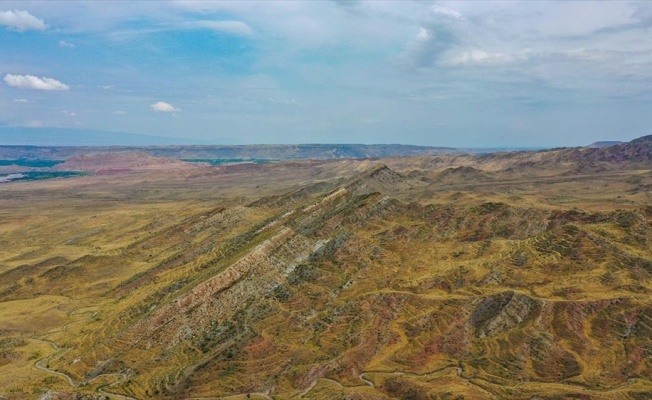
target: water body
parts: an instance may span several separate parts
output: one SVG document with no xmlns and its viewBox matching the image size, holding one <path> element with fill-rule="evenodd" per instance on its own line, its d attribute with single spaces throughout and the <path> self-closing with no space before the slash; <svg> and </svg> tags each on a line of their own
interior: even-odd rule
<svg viewBox="0 0 652 400">
<path fill-rule="evenodd" d="M 0 183 L 7 183 L 17 181 L 26 181 L 41 180 L 57 178 L 66 178 L 75 176 L 86 175 L 82 172 L 72 171 L 29 171 L 25 172 L 15 173 L 0 175 Z"/>
<path fill-rule="evenodd" d="M 14 165 L 23 167 L 44 168 L 49 168 L 64 162 L 64 160 L 55 160 L 33 159 L 24 159 L 0 159 L 0 166 L 9 166 Z"/>
</svg>

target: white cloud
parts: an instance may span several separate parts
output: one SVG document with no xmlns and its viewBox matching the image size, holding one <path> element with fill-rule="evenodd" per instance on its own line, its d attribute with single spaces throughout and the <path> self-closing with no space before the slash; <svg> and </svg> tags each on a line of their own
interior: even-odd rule
<svg viewBox="0 0 652 400">
<path fill-rule="evenodd" d="M 459 12 L 453 9 L 446 7 L 438 6 L 434 6 L 431 10 L 432 14 L 437 14 L 458 19 L 463 19 L 462 14 Z"/>
<path fill-rule="evenodd" d="M 32 75 L 18 75 L 8 74 L 3 78 L 7 85 L 18 88 L 35 90 L 58 91 L 65 91 L 69 90 L 69 86 L 59 81 L 52 78 L 44 77 L 40 78 Z"/>
<path fill-rule="evenodd" d="M 117 115 L 123 115 L 127 114 L 127 112 L 122 110 L 116 110 L 118 111 L 113 111 L 112 114 Z"/>
<path fill-rule="evenodd" d="M 22 98 L 16 98 L 18 99 L 14 99 L 13 102 L 18 103 L 29 103 L 30 101 L 26 99 Z"/>
<path fill-rule="evenodd" d="M 26 11 L 16 10 L 10 10 L 6 11 L 0 12 L 0 25 L 3 25 L 21 32 L 28 30 L 45 30 L 46 28 L 44 21 L 35 17 Z"/>
<path fill-rule="evenodd" d="M 170 104 L 165 102 L 160 102 L 160 101 L 156 103 L 149 106 L 153 111 L 158 112 L 176 112 L 181 111 L 180 109 L 176 108 Z"/>
<path fill-rule="evenodd" d="M 420 27 L 419 33 L 417 34 L 416 39 L 419 41 L 427 41 L 431 39 L 431 35 L 427 29 L 423 27 Z"/>
<path fill-rule="evenodd" d="M 207 20 L 203 21 L 199 21 L 195 24 L 199 27 L 209 29 L 217 32 L 235 35 L 244 36 L 250 36 L 254 34 L 253 30 L 250 26 L 243 22 L 230 20 L 224 21 L 210 21 Z"/>
<path fill-rule="evenodd" d="M 97 87 L 105 90 L 111 90 L 115 88 L 115 86 L 113 85 L 101 85 Z"/>
<path fill-rule="evenodd" d="M 500 52 L 490 53 L 483 50 L 474 49 L 465 52 L 451 59 L 449 64 L 455 66 L 459 65 L 464 66 L 482 66 L 504 64 L 513 61 L 513 58 Z"/>
<path fill-rule="evenodd" d="M 59 47 L 64 48 L 75 48 L 75 45 L 71 43 L 62 40 L 60 41 L 59 42 Z"/>
<path fill-rule="evenodd" d="M 74 117 L 77 115 L 75 112 L 65 110 L 61 110 L 62 114 L 69 116 Z"/>
<path fill-rule="evenodd" d="M 122 34 L 142 45 L 142 54 L 148 53 L 148 59 L 121 60 L 109 56 L 119 45 L 104 47 L 106 57 L 93 58 L 84 69 L 105 70 L 106 80 L 79 79 L 74 87 L 81 97 L 87 92 L 76 87 L 81 82 L 108 97 L 102 117 L 120 125 L 120 130 L 159 130 L 169 135 L 177 127 L 168 122 L 176 107 L 156 107 L 150 100 L 163 98 L 184 107 L 183 116 L 191 112 L 197 131 L 207 131 L 219 121 L 237 126 L 247 142 L 261 139 L 252 132 L 284 131 L 286 141 L 304 137 L 287 128 L 293 111 L 281 103 L 295 98 L 306 105 L 303 115 L 316 121 L 314 132 L 323 132 L 322 141 L 335 131 L 348 131 L 338 113 L 356 116 L 382 115 L 384 124 L 378 131 L 378 140 L 391 140 L 389 131 L 429 131 L 431 122 L 464 111 L 467 98 L 478 102 L 492 99 L 492 103 L 469 119 L 476 121 L 494 118 L 486 130 L 503 131 L 509 118 L 527 120 L 535 115 L 556 112 L 563 107 L 536 107 L 536 99 L 543 104 L 570 104 L 570 100 L 599 102 L 603 99 L 635 99 L 641 109 L 652 97 L 652 41 L 647 39 L 652 21 L 652 2 L 461 2 L 452 0 L 424 1 L 356 1 L 342 6 L 333 2 L 226 2 L 181 0 L 166 2 L 87 2 L 83 8 L 67 2 L 30 2 L 29 12 L 66 31 L 55 38 L 71 40 L 78 45 L 90 34 L 89 40 Z M 175 55 L 159 44 L 168 34 L 192 30 L 234 39 L 257 40 L 244 54 L 229 54 L 229 68 L 209 69 L 206 57 L 195 59 L 196 54 L 174 47 Z M 128 86 L 139 92 L 149 87 L 143 107 L 168 114 L 151 114 L 147 122 L 161 125 L 145 127 L 134 111 L 121 117 Z M 177 63 L 155 71 L 148 68 L 151 61 L 162 64 L 177 56 L 187 57 L 187 65 L 200 62 L 191 77 Z M 531 114 L 494 117 L 495 109 L 520 104 Z M 557 130 L 570 121 L 551 113 L 545 129 Z M 0 10 L 28 8 L 19 1 L 0 3 Z M 464 127 L 471 131 L 472 123 L 451 123 L 449 127 L 451 135 Z M 71 125 L 74 120 L 61 114 L 62 105 L 54 109 L 57 118 Z M 8 73 L 35 72 L 4 66 L 0 79 Z M 440 140 L 424 136 L 398 136 L 403 140 Z M 33 104 L 12 103 L 16 111 L 26 112 Z M 619 131 L 632 131 L 635 126 L 624 119 Z M 31 98 L 29 92 L 9 93 L 9 101 L 16 97 Z M 36 71 L 65 81 L 68 75 Z M 414 102 L 437 103 L 437 110 Z M 240 120 L 239 115 L 250 115 L 251 125 Z M 409 128 L 395 121 L 416 121 Z M 319 82 L 322 90 L 315 91 L 311 82 Z M 317 133 L 302 140 L 320 140 Z M 477 123 L 477 131 L 485 131 L 482 121 Z M 185 104 L 197 102 L 191 109 Z"/>
</svg>

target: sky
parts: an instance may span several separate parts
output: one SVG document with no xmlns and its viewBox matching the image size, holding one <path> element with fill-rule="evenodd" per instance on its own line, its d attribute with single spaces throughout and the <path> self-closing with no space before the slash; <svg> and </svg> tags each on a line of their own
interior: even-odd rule
<svg viewBox="0 0 652 400">
<path fill-rule="evenodd" d="M 0 127 L 28 127 L 86 129 L 91 136 L 101 130 L 193 139 L 214 143 L 392 143 L 460 147 L 533 147 L 586 145 L 598 140 L 628 140 L 652 133 L 652 2 L 440 1 L 158 1 L 5 1 L 0 2 Z"/>
</svg>

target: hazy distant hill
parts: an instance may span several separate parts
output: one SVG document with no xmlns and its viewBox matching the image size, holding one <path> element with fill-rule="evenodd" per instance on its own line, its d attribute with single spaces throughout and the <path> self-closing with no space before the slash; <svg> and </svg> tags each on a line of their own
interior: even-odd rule
<svg viewBox="0 0 652 400">
<path fill-rule="evenodd" d="M 368 158 L 377 158 L 401 156 L 455 154 L 461 152 L 452 148 L 404 145 L 372 145 L 350 144 L 306 144 L 302 145 L 241 145 L 237 146 L 225 145 L 220 146 L 208 145 L 189 146 L 185 145 L 165 146 L 126 146 L 94 147 L 90 146 L 70 147 L 10 146 L 0 146 L 0 158 L 10 159 L 17 158 L 64 159 L 78 154 L 135 151 L 144 152 L 152 156 L 185 159 L 255 159 L 278 160 L 317 159 Z"/>
<path fill-rule="evenodd" d="M 429 164 L 443 162 L 442 166 L 470 165 L 478 162 L 490 170 L 522 167 L 527 165 L 532 166 L 544 166 L 561 162 L 583 163 L 606 162 L 649 162 L 652 158 L 652 134 L 624 143 L 614 142 L 597 142 L 585 147 L 530 150 L 465 149 L 425 146 L 389 144 L 302 144 L 296 145 L 284 144 L 234 145 L 146 145 L 48 146 L 9 146 L 0 144 L 0 159 L 47 159 L 64 160 L 77 155 L 84 154 L 139 152 L 154 157 L 158 157 L 200 161 L 219 160 L 314 160 L 384 158 L 393 157 L 426 156 L 422 162 Z M 429 159 L 427 156 L 447 156 L 446 160 Z M 134 140 L 140 140 L 138 135 L 132 135 Z M 162 141 L 171 140 L 167 138 L 156 138 Z M 0 127 L 0 140 L 4 131 Z"/>
<path fill-rule="evenodd" d="M 625 142 L 619 141 L 597 141 L 585 147 L 590 148 L 601 148 L 608 147 L 621 144 Z"/>
<path fill-rule="evenodd" d="M 652 135 L 647 135 L 628 142 L 605 147 L 576 149 L 568 155 L 567 159 L 571 161 L 599 161 L 622 162 L 646 162 L 652 160 Z"/>
</svg>

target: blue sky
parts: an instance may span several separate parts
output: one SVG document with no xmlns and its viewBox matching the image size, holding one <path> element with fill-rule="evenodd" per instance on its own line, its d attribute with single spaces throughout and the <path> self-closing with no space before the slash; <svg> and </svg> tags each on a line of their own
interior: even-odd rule
<svg viewBox="0 0 652 400">
<path fill-rule="evenodd" d="M 626 140 L 652 133 L 652 2 L 435 1 L 349 1 L 236 1 L 102 2 L 82 1 L 0 1 L 0 126 L 89 129 L 126 132 L 211 141 L 215 143 L 394 143 L 465 147 L 584 145 L 597 140 Z"/>
</svg>

